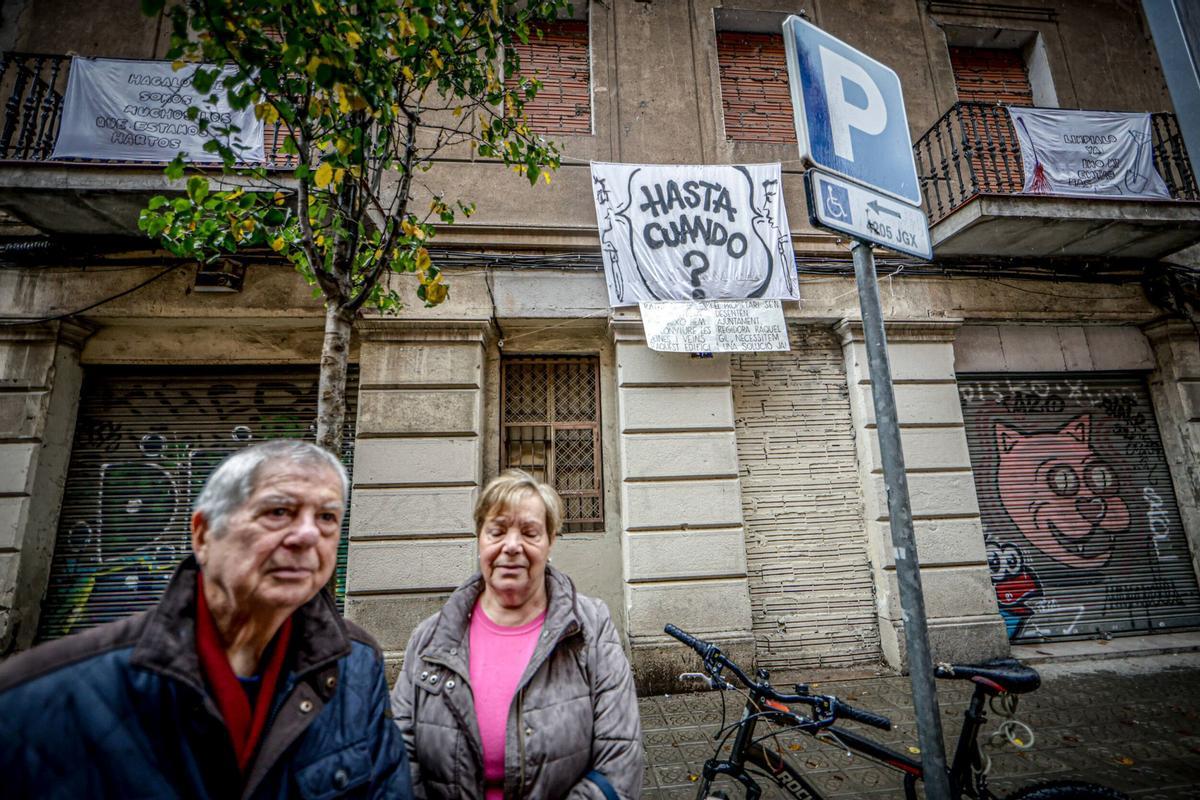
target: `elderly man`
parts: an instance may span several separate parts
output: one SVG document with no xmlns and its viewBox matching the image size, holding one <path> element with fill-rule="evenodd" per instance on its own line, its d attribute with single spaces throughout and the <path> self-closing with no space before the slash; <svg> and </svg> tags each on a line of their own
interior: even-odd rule
<svg viewBox="0 0 1200 800">
<path fill-rule="evenodd" d="M 150 611 L 35 648 L 0 665 L 0 781 L 4 797 L 409 798 L 411 791 L 405 747 L 388 711 L 387 690 L 379 648 L 366 633 L 340 618 L 325 585 L 333 572 L 348 486 L 346 471 L 333 455 L 309 443 L 279 440 L 246 448 L 229 457 L 214 471 L 197 500 L 191 522 L 193 555 L 179 567 L 159 603 Z"/>
</svg>

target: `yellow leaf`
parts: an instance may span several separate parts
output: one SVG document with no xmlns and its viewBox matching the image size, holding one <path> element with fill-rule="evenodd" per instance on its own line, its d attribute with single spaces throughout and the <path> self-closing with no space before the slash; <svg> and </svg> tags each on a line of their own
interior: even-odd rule
<svg viewBox="0 0 1200 800">
<path fill-rule="evenodd" d="M 318 15 L 323 15 L 326 13 L 324 8 L 321 3 L 314 0 L 313 6 L 315 10 Z"/>
<path fill-rule="evenodd" d="M 343 168 L 339 168 L 334 170 L 333 183 L 340 185 L 343 181 L 345 174 L 346 170 Z"/>
<path fill-rule="evenodd" d="M 349 113 L 354 109 L 346 92 L 342 86 L 338 85 L 335 90 L 339 109 L 342 113 Z"/>
<path fill-rule="evenodd" d="M 455 107 L 452 112 L 454 117 L 460 117 L 462 114 L 462 108 L 460 107 Z"/>
<path fill-rule="evenodd" d="M 406 79 L 410 82 L 414 80 L 414 74 L 409 66 L 406 65 L 402 67 L 402 73 Z"/>
<path fill-rule="evenodd" d="M 286 196 L 283 191 L 278 191 L 274 193 L 273 198 L 274 204 L 278 205 L 282 205 L 286 200 Z"/>
<path fill-rule="evenodd" d="M 351 141 L 345 137 L 339 135 L 336 140 L 335 147 L 340 154 L 345 155 L 349 153 L 353 145 Z"/>
<path fill-rule="evenodd" d="M 920 754 L 920 748 L 914 746 L 910 746 L 909 748 L 908 746 L 908 751 L 913 754 Z"/>
<path fill-rule="evenodd" d="M 435 305 L 444 301 L 448 295 L 448 287 L 440 283 L 428 285 L 426 289 L 426 302 Z"/>
<path fill-rule="evenodd" d="M 351 46 L 356 47 L 362 43 L 362 38 L 356 31 L 350 31 L 346 33 L 346 40 Z"/>
<path fill-rule="evenodd" d="M 284 248 L 286 243 L 282 237 L 277 237 L 271 241 L 271 248 L 276 252 L 281 252 Z"/>
<path fill-rule="evenodd" d="M 315 243 L 319 246 L 323 246 L 325 241 L 324 235 L 317 235 L 315 238 Z"/>
<path fill-rule="evenodd" d="M 330 183 L 333 177 L 333 168 L 328 162 L 320 164 L 315 174 L 315 185 L 320 189 L 326 188 Z"/>
<path fill-rule="evenodd" d="M 255 113 L 256 117 L 262 120 L 266 125 L 274 124 L 279 118 L 279 114 L 276 108 L 271 103 L 260 103 L 255 106 Z"/>
<path fill-rule="evenodd" d="M 176 60 L 171 63 L 172 70 L 177 71 L 181 69 L 185 66 L 185 62 L 181 60 Z"/>
<path fill-rule="evenodd" d="M 423 273 L 431 266 L 431 259 L 428 252 L 425 248 L 420 248 L 417 253 L 416 265 L 417 269 Z M 440 278 L 440 272 L 438 277 Z"/>
</svg>

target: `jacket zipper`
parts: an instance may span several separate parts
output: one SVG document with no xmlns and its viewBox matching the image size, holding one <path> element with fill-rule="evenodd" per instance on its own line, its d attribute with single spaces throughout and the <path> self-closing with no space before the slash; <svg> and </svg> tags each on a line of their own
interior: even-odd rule
<svg viewBox="0 0 1200 800">
<path fill-rule="evenodd" d="M 525 691 L 523 686 L 518 694 L 517 718 L 518 738 L 519 747 L 520 775 L 518 798 L 523 797 L 523 792 L 525 772 L 525 750 L 523 712 L 523 699 Z"/>
</svg>

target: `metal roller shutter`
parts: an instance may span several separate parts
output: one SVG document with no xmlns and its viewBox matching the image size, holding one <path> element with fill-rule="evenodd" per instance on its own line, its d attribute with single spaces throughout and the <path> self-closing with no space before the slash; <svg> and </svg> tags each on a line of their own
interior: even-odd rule
<svg viewBox="0 0 1200 800">
<path fill-rule="evenodd" d="M 123 617 L 154 605 L 175 567 L 190 551 L 189 525 L 192 505 L 208 474 L 228 453 L 257 441 L 285 437 L 312 438 L 318 392 L 318 371 L 257 368 L 226 370 L 92 369 L 85 377 L 48 587 L 40 619 L 38 640 L 53 639 Z M 343 463 L 351 470 L 357 398 L 357 369 L 351 369 L 347 388 L 348 410 L 344 431 Z M 348 514 L 336 563 L 339 598 L 344 585 Z"/>
<path fill-rule="evenodd" d="M 1167 630 L 1200 625 L 1200 595 L 1159 434 L 1144 379 L 1133 374 L 1027 375 L 960 375 L 959 388 L 992 578 L 1002 615 L 1014 640 L 1039 640 Z"/>
<path fill-rule="evenodd" d="M 771 669 L 801 669 L 878 663 L 881 658 L 872 579 L 862 514 L 855 444 L 842 353 L 836 338 L 827 330 L 801 328 L 792 332 L 793 351 L 786 353 L 740 353 L 732 357 L 732 377 L 749 581 L 757 663 Z"/>
</svg>

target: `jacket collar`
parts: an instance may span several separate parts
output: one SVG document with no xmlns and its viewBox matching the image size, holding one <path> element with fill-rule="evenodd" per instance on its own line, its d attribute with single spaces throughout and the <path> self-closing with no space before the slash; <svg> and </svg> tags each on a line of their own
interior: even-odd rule
<svg viewBox="0 0 1200 800">
<path fill-rule="evenodd" d="M 203 693 L 204 682 L 195 645 L 196 583 L 199 566 L 192 555 L 178 566 L 158 604 L 151 610 L 131 658 L 132 664 L 175 677 Z M 346 627 L 328 591 L 323 590 L 294 613 L 292 641 L 287 666 L 290 672 L 297 677 L 320 668 L 349 654 L 351 646 Z"/>
<path fill-rule="evenodd" d="M 468 674 L 466 641 L 468 637 L 470 619 L 484 586 L 481 573 L 477 572 L 454 591 L 441 611 L 432 636 L 422 655 L 427 659 L 439 661 L 464 676 Z M 577 632 L 580 628 L 576 591 L 573 582 L 566 574 L 547 564 L 545 574 L 547 593 L 547 609 L 543 629 L 542 642 L 556 643 L 563 637 Z"/>
</svg>

